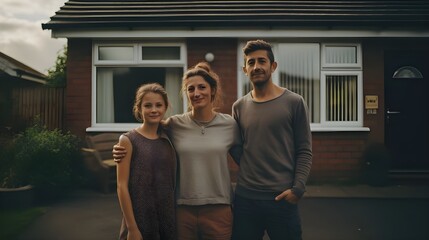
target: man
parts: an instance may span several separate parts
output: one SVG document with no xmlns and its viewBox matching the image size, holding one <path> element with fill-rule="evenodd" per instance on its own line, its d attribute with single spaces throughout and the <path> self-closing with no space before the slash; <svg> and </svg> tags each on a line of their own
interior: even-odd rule
<svg viewBox="0 0 429 240">
<path fill-rule="evenodd" d="M 235 194 L 234 207 L 234 219 L 232 240 L 243 240 L 262 239 L 266 230 L 271 240 L 300 239 L 302 234 L 300 218 L 297 203 L 305 191 L 305 186 L 310 170 L 312 161 L 311 134 L 306 104 L 301 96 L 274 84 L 272 80 L 272 74 L 277 68 L 271 45 L 263 40 L 249 41 L 243 49 L 244 55 L 244 64 L 243 71 L 249 78 L 253 88 L 251 92 L 236 101 L 233 106 L 233 115 L 239 126 L 243 141 L 243 153 L 239 163 L 240 167 Z"/>
</svg>

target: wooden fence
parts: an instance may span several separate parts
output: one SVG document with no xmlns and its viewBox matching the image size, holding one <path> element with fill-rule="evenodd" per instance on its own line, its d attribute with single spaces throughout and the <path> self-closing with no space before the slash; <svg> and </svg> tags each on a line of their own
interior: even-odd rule
<svg viewBox="0 0 429 240">
<path fill-rule="evenodd" d="M 64 88 L 55 88 L 39 87 L 37 88 L 16 88 L 12 90 L 12 118 L 14 123 L 27 126 L 31 125 L 36 117 L 39 117 L 41 124 L 45 125 L 49 129 L 63 129 L 64 97 Z"/>
</svg>

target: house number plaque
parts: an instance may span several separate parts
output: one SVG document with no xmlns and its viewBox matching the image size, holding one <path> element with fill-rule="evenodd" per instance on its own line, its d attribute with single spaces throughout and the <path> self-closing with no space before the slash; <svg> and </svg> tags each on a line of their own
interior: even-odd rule
<svg viewBox="0 0 429 240">
<path fill-rule="evenodd" d="M 378 109 L 378 96 L 376 95 L 366 95 L 365 98 L 365 107 L 367 114 L 376 114 Z"/>
</svg>

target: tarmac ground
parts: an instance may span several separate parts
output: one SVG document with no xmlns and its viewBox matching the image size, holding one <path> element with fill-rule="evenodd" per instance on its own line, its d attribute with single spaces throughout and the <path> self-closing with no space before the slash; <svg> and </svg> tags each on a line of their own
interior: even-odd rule
<svg viewBox="0 0 429 240">
<path fill-rule="evenodd" d="M 59 239 L 66 240 L 95 240 L 100 239 L 107 240 L 112 239 L 117 239 L 121 218 L 121 213 L 117 197 L 115 192 L 105 194 L 92 190 L 84 189 L 75 191 L 67 198 L 46 207 L 48 212 L 38 218 L 19 236 L 17 240 L 55 240 Z M 342 199 L 346 198 L 357 199 L 429 199 L 429 185 L 392 185 L 380 187 L 376 187 L 367 185 L 352 185 L 348 186 L 328 185 L 309 185 L 303 200 L 308 199 Z"/>
</svg>

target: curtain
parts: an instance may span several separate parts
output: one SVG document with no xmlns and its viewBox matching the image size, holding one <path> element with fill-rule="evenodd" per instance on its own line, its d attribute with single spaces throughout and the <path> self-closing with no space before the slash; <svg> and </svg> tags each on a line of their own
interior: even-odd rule
<svg viewBox="0 0 429 240">
<path fill-rule="evenodd" d="M 170 107 L 168 113 L 167 111 L 166 117 L 173 115 L 178 114 L 183 112 L 183 103 L 181 100 L 182 95 L 181 88 L 181 69 L 177 68 L 167 68 L 166 71 L 165 88 L 168 94 Z"/>
<path fill-rule="evenodd" d="M 308 106 L 309 112 L 309 118 L 312 123 L 316 123 L 320 122 L 320 55 L 319 44 L 310 43 L 306 44 L 295 44 L 293 43 L 289 44 L 279 44 L 278 65 L 278 71 L 280 71 L 280 79 L 279 84 L 300 95 L 304 98 Z"/>
<path fill-rule="evenodd" d="M 327 75 L 326 78 L 326 115 L 327 121 L 358 121 L 358 104 L 357 97 L 358 93 L 357 86 L 357 76 L 351 75 Z"/>
<path fill-rule="evenodd" d="M 96 123 L 115 123 L 114 114 L 114 105 L 113 82 L 113 73 L 112 69 L 102 68 L 97 68 L 97 73 L 96 96 L 96 100 L 97 110 Z"/>
</svg>

